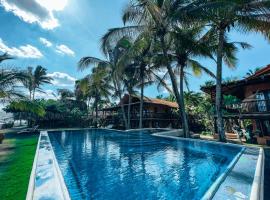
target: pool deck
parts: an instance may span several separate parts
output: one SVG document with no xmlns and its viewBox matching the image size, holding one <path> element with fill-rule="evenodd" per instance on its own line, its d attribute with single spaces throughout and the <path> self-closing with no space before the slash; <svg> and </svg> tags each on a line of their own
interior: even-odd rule
<svg viewBox="0 0 270 200">
<path fill-rule="evenodd" d="M 253 148 L 245 147 L 239 154 L 230 165 L 223 176 L 216 181 L 215 186 L 210 187 L 203 199 L 213 199 L 217 200 L 224 199 L 224 200 L 231 199 L 235 199 L 240 200 L 244 199 L 261 200 L 263 199 L 263 178 L 264 156 L 262 148 Z M 50 199 L 69 200 L 70 197 L 53 151 L 47 131 L 41 131 L 35 159 L 33 165 L 32 173 L 30 179 L 27 197 L 27 200 L 38 199 Z M 199 142 L 203 142 L 218 143 L 216 142 L 199 140 L 195 139 L 188 139 L 176 137 L 173 132 L 173 137 L 162 133 L 152 134 L 159 137 L 173 138 L 179 140 L 190 140 Z M 237 145 L 235 144 L 221 144 L 224 145 Z M 75 131 L 80 129 L 71 129 Z M 60 129 L 64 131 L 68 129 Z"/>
</svg>

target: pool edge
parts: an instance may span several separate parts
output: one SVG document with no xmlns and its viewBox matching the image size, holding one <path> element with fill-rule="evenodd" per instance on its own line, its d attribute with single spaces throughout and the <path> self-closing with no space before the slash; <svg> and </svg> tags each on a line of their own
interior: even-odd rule
<svg viewBox="0 0 270 200">
<path fill-rule="evenodd" d="M 264 198 L 264 170 L 265 158 L 264 151 L 262 147 L 260 147 L 260 150 L 256 166 L 255 174 L 254 175 L 253 184 L 252 184 L 250 200 L 263 200 Z"/>
<path fill-rule="evenodd" d="M 57 179 L 60 184 L 61 192 L 62 192 L 61 196 L 63 196 L 64 200 L 71 200 L 68 190 L 61 171 L 57 160 L 55 156 L 54 151 L 52 147 L 50 139 L 47 131 L 40 131 L 39 137 L 34 160 L 32 167 L 31 173 L 29 181 L 27 193 L 26 200 L 32 200 L 34 199 L 35 185 L 35 180 L 36 174 L 37 164 L 39 153 L 41 137 L 42 135 L 46 135 L 48 138 L 48 140 L 50 147 L 52 150 L 51 152 L 55 170 Z"/>
</svg>

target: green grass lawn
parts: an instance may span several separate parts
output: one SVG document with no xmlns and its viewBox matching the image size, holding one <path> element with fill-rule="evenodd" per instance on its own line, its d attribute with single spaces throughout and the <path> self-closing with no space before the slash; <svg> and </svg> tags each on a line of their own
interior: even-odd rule
<svg viewBox="0 0 270 200">
<path fill-rule="evenodd" d="M 38 135 L 20 135 L 12 133 L 6 134 L 6 138 L 2 144 L 0 144 L 0 153 L 1 151 L 0 160 L 0 199 L 11 200 L 25 200 L 26 196 L 28 185 L 35 153 L 38 140 Z"/>
</svg>

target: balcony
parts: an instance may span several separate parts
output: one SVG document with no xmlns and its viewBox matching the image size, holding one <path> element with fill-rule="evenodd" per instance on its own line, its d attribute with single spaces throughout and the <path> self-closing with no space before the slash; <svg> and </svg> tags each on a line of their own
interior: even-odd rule
<svg viewBox="0 0 270 200">
<path fill-rule="evenodd" d="M 248 101 L 239 103 L 237 104 L 227 105 L 226 108 L 227 110 L 231 110 L 236 112 L 244 114 L 247 113 L 270 113 L 270 100 L 251 100 L 253 101 Z"/>
</svg>

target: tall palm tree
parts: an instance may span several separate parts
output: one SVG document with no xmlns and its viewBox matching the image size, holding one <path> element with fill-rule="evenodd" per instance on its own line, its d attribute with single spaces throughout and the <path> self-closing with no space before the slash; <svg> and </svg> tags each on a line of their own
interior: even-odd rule
<svg viewBox="0 0 270 200">
<path fill-rule="evenodd" d="M 131 40 L 126 41 L 129 42 L 129 48 L 126 49 L 120 60 L 120 66 L 123 66 L 127 68 L 127 70 L 134 70 L 135 74 L 133 75 L 138 75 L 137 79 L 140 80 L 138 84 L 138 86 L 140 89 L 140 104 L 139 117 L 140 115 L 139 122 L 139 129 L 143 128 L 142 119 L 143 121 L 143 111 L 144 93 L 144 89 L 146 85 L 150 84 L 152 80 L 151 73 L 152 71 L 150 65 L 150 61 L 152 54 L 150 50 L 151 48 L 151 39 L 148 37 L 137 37 L 134 42 L 129 41 Z M 122 71 L 118 69 L 120 72 Z M 135 78 L 137 77 L 132 77 Z"/>
<path fill-rule="evenodd" d="M 130 3 L 126 8 L 123 15 L 123 21 L 125 25 L 127 23 L 131 25 L 129 26 L 111 29 L 107 35 L 106 33 L 106 40 L 104 40 L 104 43 L 108 43 L 112 42 L 115 38 L 119 37 L 124 34 L 124 35 L 144 37 L 150 37 L 157 45 L 163 57 L 162 60 L 163 64 L 167 69 L 172 85 L 173 92 L 175 96 L 180 109 L 183 109 L 180 107 L 181 103 L 181 99 L 177 83 L 177 79 L 174 72 L 169 53 L 171 44 L 170 40 L 168 36 L 172 27 L 170 16 L 172 15 L 171 11 L 174 9 L 175 5 L 180 6 L 175 1 L 165 0 L 158 1 L 150 0 L 135 0 Z"/>
<path fill-rule="evenodd" d="M 89 57 L 91 56 L 81 58 L 81 59 L 78 64 L 78 68 L 79 70 L 83 70 L 90 67 L 91 66 L 99 67 L 103 67 L 107 68 L 108 71 L 107 71 L 110 75 L 113 85 L 115 93 L 115 96 L 117 96 L 120 102 L 125 129 L 126 128 L 128 127 L 124 106 L 121 100 L 123 95 L 123 87 L 121 74 L 119 69 L 124 69 L 124 67 L 123 66 L 119 66 L 119 62 L 120 58 L 127 47 L 125 45 L 125 39 L 117 41 L 117 44 L 111 45 L 106 45 L 106 47 L 103 47 L 103 52 L 107 59 L 101 59 L 94 57 Z"/>
<path fill-rule="evenodd" d="M 194 20 L 196 24 L 199 20 L 207 23 L 212 29 L 218 33 L 218 45 L 216 59 L 217 66 L 216 77 L 216 102 L 217 126 L 218 132 L 220 136 L 220 141 L 226 141 L 223 121 L 222 114 L 222 93 L 221 89 L 222 79 L 222 69 L 224 54 L 224 44 L 227 35 L 232 28 L 241 32 L 248 32 L 250 31 L 259 32 L 269 38 L 270 22 L 269 13 L 270 15 L 270 4 L 269 0 L 240 0 L 236 1 L 224 0 L 210 0 L 206 1 L 202 0 L 196 0 L 187 6 L 185 13 L 182 8 L 178 10 L 178 15 L 174 15 L 181 18 L 184 14 L 188 18 Z"/>
<path fill-rule="evenodd" d="M 43 91 L 41 88 L 42 85 L 47 84 L 51 84 L 51 82 L 53 79 L 47 75 L 47 69 L 43 68 L 42 66 L 38 65 L 34 70 L 32 67 L 28 67 L 27 71 L 26 72 L 28 78 L 24 81 L 24 86 L 28 89 L 29 93 L 29 98 L 30 100 L 34 100 L 36 91 L 43 92 Z"/>
<path fill-rule="evenodd" d="M 93 67 L 92 74 L 87 76 L 82 80 L 78 82 L 78 86 L 82 91 L 86 91 L 87 89 L 87 94 L 89 98 L 93 98 L 94 99 L 93 106 L 95 109 L 95 125 L 97 128 L 98 118 L 98 112 L 99 104 L 103 102 L 105 100 L 109 101 L 109 96 L 111 95 L 111 91 L 114 89 L 110 84 L 110 75 L 108 72 L 108 68 L 105 67 L 107 66 L 99 66 L 94 68 Z"/>
</svg>

